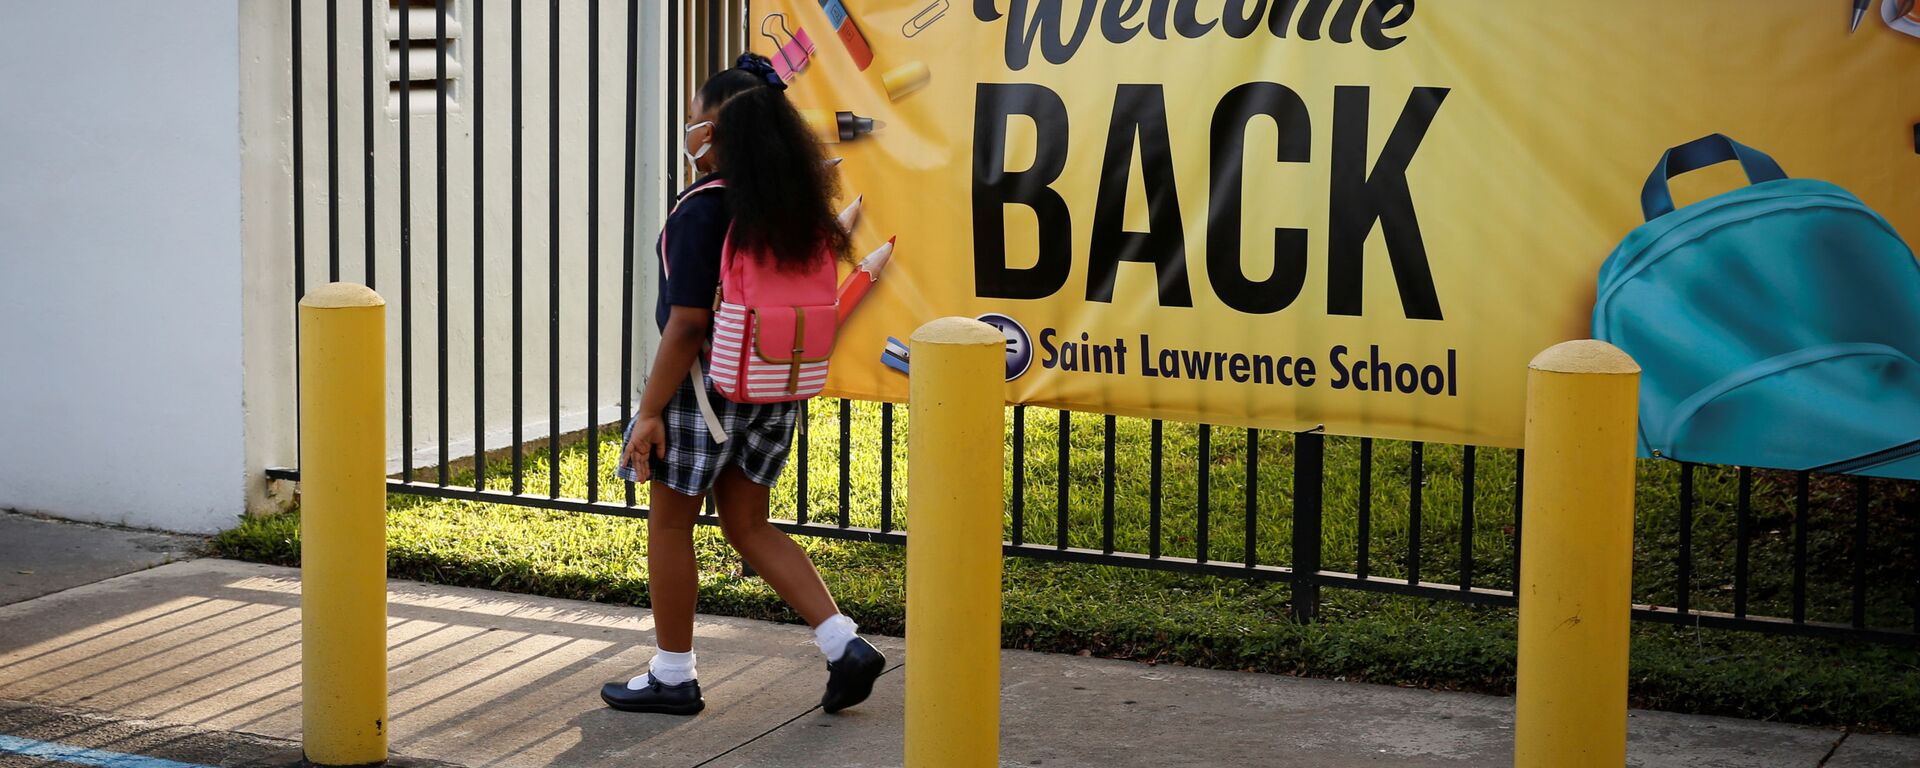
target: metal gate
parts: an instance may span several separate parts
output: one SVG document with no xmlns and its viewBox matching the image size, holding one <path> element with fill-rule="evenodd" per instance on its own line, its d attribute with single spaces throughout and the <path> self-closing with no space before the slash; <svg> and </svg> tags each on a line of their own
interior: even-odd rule
<svg viewBox="0 0 1920 768">
<path fill-rule="evenodd" d="M 391 492 L 644 518 L 634 486 L 602 487 L 602 470 L 616 460 L 600 447 L 628 418 L 653 331 L 635 301 L 652 283 L 651 237 L 686 170 L 678 154 L 685 97 L 747 42 L 749 7 L 739 1 L 378 0 L 344 8 L 334 0 L 292 0 L 293 276 L 288 311 L 314 280 L 358 279 L 396 298 L 398 461 Z M 1295 618 L 1314 619 L 1323 586 L 1510 607 L 1518 572 L 1524 456 L 1516 451 L 1224 428 L 1016 407 L 1009 410 L 1007 555 L 1290 583 Z M 1655 485 L 1672 492 L 1672 528 L 1641 526 L 1638 543 L 1673 550 L 1671 583 L 1636 583 L 1638 620 L 1920 645 L 1920 484 L 1724 467 L 1642 463 L 1643 496 Z M 902 417 L 892 405 L 820 400 L 803 412 L 793 464 L 798 502 L 778 527 L 802 535 L 894 544 L 907 540 L 894 482 Z M 523 480 L 529 460 L 557 467 L 565 444 L 584 439 L 589 469 L 584 497 L 563 497 L 558 481 L 533 489 Z M 451 467 L 472 455 L 501 457 L 505 472 L 456 486 Z M 1698 552 L 1696 533 L 1730 530 L 1731 551 Z M 1427 538 L 1428 516 L 1445 516 L 1452 540 Z M 853 455 L 878 455 L 874 473 L 853 472 Z M 822 449 L 837 453 L 825 477 L 810 457 Z M 824 508 L 810 508 L 829 486 L 836 491 Z M 271 478 L 298 479 L 297 469 L 273 469 Z M 1285 536 L 1261 538 L 1271 524 Z"/>
</svg>

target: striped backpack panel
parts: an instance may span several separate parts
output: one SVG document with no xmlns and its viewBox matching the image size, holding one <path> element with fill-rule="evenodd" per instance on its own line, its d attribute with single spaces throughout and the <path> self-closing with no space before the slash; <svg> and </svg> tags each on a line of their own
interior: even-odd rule
<svg viewBox="0 0 1920 768">
<path fill-rule="evenodd" d="M 828 360 L 833 347 L 837 308 L 831 303 L 807 306 L 751 306 L 723 301 L 716 316 L 709 372 L 718 391 L 733 401 L 750 403 L 798 400 L 817 396 L 824 388 L 828 371 Z"/>
<path fill-rule="evenodd" d="M 830 251 L 822 247 L 813 263 L 803 270 L 781 270 L 768 259 L 736 247 L 730 230 L 722 246 L 720 276 L 707 374 L 715 390 L 728 399 L 739 403 L 768 403 L 804 400 L 820 394 L 824 389 L 837 331 L 837 262 Z M 681 201 L 703 192 L 724 187 L 718 180 L 691 190 Z"/>
</svg>

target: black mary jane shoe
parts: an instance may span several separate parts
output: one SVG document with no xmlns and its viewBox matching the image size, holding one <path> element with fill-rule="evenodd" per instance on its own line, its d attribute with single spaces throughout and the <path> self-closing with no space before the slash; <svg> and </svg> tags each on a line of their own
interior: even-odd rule
<svg viewBox="0 0 1920 768">
<path fill-rule="evenodd" d="M 688 716 L 696 714 L 705 707 L 697 681 L 693 680 L 677 684 L 665 684 L 649 678 L 648 685 L 639 689 L 630 689 L 625 682 L 606 683 L 601 690 L 601 697 L 606 704 L 615 709 L 623 711 Z"/>
<path fill-rule="evenodd" d="M 857 637 L 849 642 L 840 660 L 828 663 L 829 679 L 821 704 L 826 713 L 835 713 L 863 702 L 870 695 L 875 680 L 885 670 L 886 658 L 865 639 Z"/>
</svg>

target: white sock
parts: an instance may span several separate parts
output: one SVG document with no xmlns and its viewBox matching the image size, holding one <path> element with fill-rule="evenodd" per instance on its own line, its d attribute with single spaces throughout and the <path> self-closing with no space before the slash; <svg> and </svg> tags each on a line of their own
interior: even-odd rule
<svg viewBox="0 0 1920 768">
<path fill-rule="evenodd" d="M 815 642 L 830 663 L 836 662 L 843 656 L 847 644 L 857 636 L 858 625 L 843 614 L 836 614 L 814 628 Z"/>
<path fill-rule="evenodd" d="M 695 655 L 692 651 L 684 652 L 671 652 L 659 650 L 650 662 L 648 673 L 632 678 L 627 685 L 628 689 L 635 690 L 647 687 L 651 679 L 669 685 L 679 684 L 696 679 Z"/>
</svg>

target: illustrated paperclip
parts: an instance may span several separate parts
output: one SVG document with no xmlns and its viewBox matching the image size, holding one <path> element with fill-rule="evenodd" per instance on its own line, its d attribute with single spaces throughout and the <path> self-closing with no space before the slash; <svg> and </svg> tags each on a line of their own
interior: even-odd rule
<svg viewBox="0 0 1920 768">
<path fill-rule="evenodd" d="M 902 33 L 905 37 L 910 38 L 914 37 L 944 16 L 949 6 L 948 0 L 934 0 L 903 24 Z"/>
<path fill-rule="evenodd" d="M 767 14 L 763 19 L 761 30 L 762 35 L 774 43 L 778 54 L 771 59 L 776 72 L 784 81 L 790 82 L 808 65 L 815 48 L 804 29 L 797 26 L 792 30 L 788 30 L 784 14 L 776 12 Z M 769 29 L 769 22 L 777 24 L 779 31 L 787 36 L 784 42 Z"/>
</svg>

